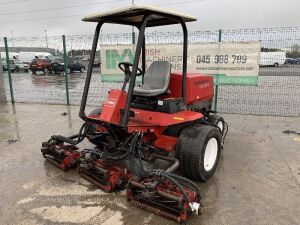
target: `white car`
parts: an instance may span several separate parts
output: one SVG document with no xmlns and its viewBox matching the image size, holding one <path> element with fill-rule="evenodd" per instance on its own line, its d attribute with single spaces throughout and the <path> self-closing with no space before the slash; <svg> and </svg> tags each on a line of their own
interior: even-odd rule
<svg viewBox="0 0 300 225">
<path fill-rule="evenodd" d="M 30 65 L 26 64 L 20 60 L 16 59 L 13 59 L 12 62 L 15 66 L 15 72 L 22 72 L 20 71 L 28 72 L 29 70 L 29 66 Z"/>
</svg>

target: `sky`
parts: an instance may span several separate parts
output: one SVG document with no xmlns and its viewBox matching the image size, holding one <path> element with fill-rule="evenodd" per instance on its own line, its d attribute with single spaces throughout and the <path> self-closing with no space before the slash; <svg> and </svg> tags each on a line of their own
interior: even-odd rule
<svg viewBox="0 0 300 225">
<path fill-rule="evenodd" d="M 130 5 L 132 0 L 0 0 L 0 36 L 19 37 L 44 36 L 46 30 L 48 36 L 63 35 L 61 34 L 72 35 L 88 35 L 93 34 L 95 28 L 95 24 L 82 22 L 81 19 L 84 15 L 91 13 L 107 11 L 125 6 Z M 190 14 L 197 17 L 199 21 L 188 24 L 189 31 L 227 29 L 252 28 L 274 27 L 283 26 L 300 26 L 300 15 L 299 11 L 300 5 L 300 0 L 200 0 L 134 0 L 135 4 L 149 4 L 171 9 Z M 103 33 L 113 33 L 130 32 L 130 27 L 122 27 L 114 25 L 105 25 L 103 28 Z M 180 27 L 172 26 L 165 28 L 158 28 L 157 31 L 176 31 Z"/>
</svg>

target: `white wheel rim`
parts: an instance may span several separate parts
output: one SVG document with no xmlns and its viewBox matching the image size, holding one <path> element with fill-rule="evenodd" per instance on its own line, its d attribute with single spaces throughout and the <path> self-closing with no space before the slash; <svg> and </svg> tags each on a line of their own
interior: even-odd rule
<svg viewBox="0 0 300 225">
<path fill-rule="evenodd" d="M 217 125 L 220 129 L 222 133 L 223 132 L 224 126 L 222 121 L 219 121 L 217 124 Z"/>
<path fill-rule="evenodd" d="M 206 171 L 210 171 L 213 167 L 215 164 L 217 158 L 218 148 L 218 143 L 216 139 L 217 138 L 211 138 L 208 142 L 206 146 L 205 152 L 204 155 L 204 168 Z"/>
</svg>

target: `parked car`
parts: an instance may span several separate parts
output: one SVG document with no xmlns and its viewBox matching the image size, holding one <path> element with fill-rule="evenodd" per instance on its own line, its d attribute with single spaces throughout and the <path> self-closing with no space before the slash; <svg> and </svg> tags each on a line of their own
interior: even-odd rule
<svg viewBox="0 0 300 225">
<path fill-rule="evenodd" d="M 94 60 L 93 67 L 100 67 L 101 61 L 100 56 L 96 56 Z M 88 56 L 90 55 L 86 55 L 82 56 L 81 60 L 84 62 L 88 63 L 90 57 Z"/>
<path fill-rule="evenodd" d="M 15 71 L 18 72 L 25 71 L 23 72 L 28 72 L 29 68 L 29 65 L 24 63 L 20 60 L 16 59 L 12 59 L 14 60 L 11 60 L 13 65 L 15 65 Z"/>
<path fill-rule="evenodd" d="M 44 74 L 48 72 L 51 72 L 52 70 L 51 65 L 51 61 L 48 59 L 35 59 L 30 63 L 29 68 L 32 72 L 34 74 L 38 71 L 42 71 Z"/>
<path fill-rule="evenodd" d="M 81 72 L 83 72 L 85 70 L 85 66 L 77 62 L 75 62 L 71 59 L 68 59 L 68 63 L 67 67 L 71 74 L 72 73 L 76 71 Z M 51 64 L 51 68 L 52 72 L 57 73 L 65 72 L 64 71 L 64 59 L 57 59 L 52 63 Z"/>
<path fill-rule="evenodd" d="M 285 64 L 300 64 L 300 58 L 287 58 L 285 62 Z"/>
<path fill-rule="evenodd" d="M 1 62 L 3 70 L 4 71 L 8 71 L 8 66 L 6 62 L 6 60 L 2 60 Z M 15 72 L 15 66 L 10 59 L 10 70 L 11 72 Z"/>
</svg>

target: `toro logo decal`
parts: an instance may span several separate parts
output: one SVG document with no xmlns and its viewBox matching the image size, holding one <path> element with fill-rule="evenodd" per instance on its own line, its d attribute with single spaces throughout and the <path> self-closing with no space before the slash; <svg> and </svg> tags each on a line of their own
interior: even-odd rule
<svg viewBox="0 0 300 225">
<path fill-rule="evenodd" d="M 203 80 L 201 81 L 197 81 L 193 83 L 197 86 L 198 86 L 199 89 L 203 89 L 209 87 L 209 83 L 208 80 Z"/>
<path fill-rule="evenodd" d="M 105 103 L 107 104 L 105 105 L 114 106 L 116 105 L 116 100 L 114 99 L 108 99 Z"/>
</svg>

